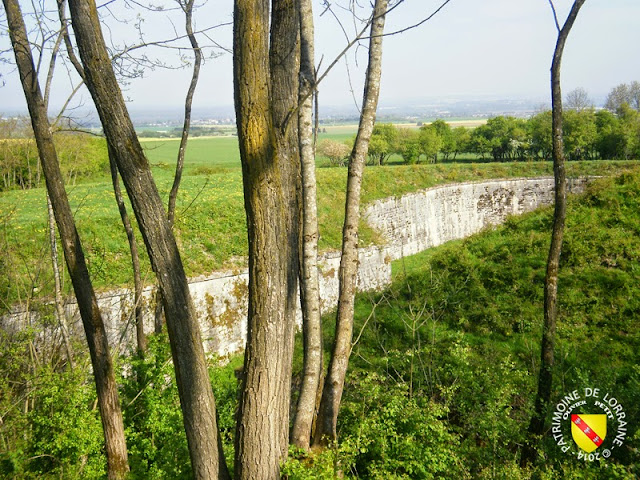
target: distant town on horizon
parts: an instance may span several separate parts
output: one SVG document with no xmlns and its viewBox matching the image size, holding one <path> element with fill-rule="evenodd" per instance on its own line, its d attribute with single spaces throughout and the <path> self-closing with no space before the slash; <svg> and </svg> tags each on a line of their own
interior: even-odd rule
<svg viewBox="0 0 640 480">
<path fill-rule="evenodd" d="M 501 97 L 496 95 L 460 96 L 417 98 L 413 100 L 380 102 L 377 113 L 378 121 L 393 122 L 418 122 L 439 119 L 458 119 L 489 118 L 502 115 L 526 118 L 541 110 L 550 108 L 550 100 L 544 96 L 516 97 Z M 137 105 L 132 102 L 129 106 L 131 118 L 137 128 L 152 126 L 176 127 L 183 124 L 184 107 L 180 105 L 168 106 L 160 106 Z M 192 115 L 192 125 L 231 125 L 235 123 L 235 114 L 233 104 L 219 106 L 202 106 L 194 105 Z M 325 105 L 320 102 L 320 124 L 357 123 L 359 113 L 355 104 Z M 101 128 L 96 114 L 88 107 L 88 103 L 73 112 L 73 119 L 87 128 Z M 26 108 L 24 112 L 16 110 L 0 111 L 0 116 L 18 116 L 27 115 Z M 591 100 L 597 109 L 604 104 L 605 96 L 593 96 Z"/>
</svg>

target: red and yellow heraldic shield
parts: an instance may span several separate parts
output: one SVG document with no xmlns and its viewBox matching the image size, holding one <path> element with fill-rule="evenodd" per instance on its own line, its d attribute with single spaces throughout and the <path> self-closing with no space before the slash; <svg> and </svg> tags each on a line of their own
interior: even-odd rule
<svg viewBox="0 0 640 480">
<path fill-rule="evenodd" d="M 607 416 L 604 414 L 571 414 L 571 430 L 572 436 L 576 444 L 583 450 L 588 453 L 594 451 L 602 444 L 607 432 Z"/>
</svg>

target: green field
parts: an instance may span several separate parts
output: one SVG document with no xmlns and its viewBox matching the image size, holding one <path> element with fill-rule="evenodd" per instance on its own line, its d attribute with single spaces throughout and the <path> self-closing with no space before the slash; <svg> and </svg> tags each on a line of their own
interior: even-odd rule
<svg viewBox="0 0 640 480">
<path fill-rule="evenodd" d="M 176 234 L 187 273 L 191 276 L 205 275 L 222 268 L 233 268 L 244 264 L 247 245 L 241 174 L 236 137 L 212 137 L 190 139 L 187 152 L 184 177 L 177 204 Z M 0 193 L 0 238 L 5 254 L 0 263 L 0 297 L 3 311 L 35 290 L 41 295 L 50 295 L 52 287 L 48 255 L 45 191 L 41 188 L 24 191 L 9 191 Z M 128 247 L 116 206 L 109 177 L 105 176 L 67 188 L 95 284 L 100 289 L 129 284 L 131 280 Z M 394 165 L 366 168 L 363 186 L 362 199 L 364 204 L 379 199 L 445 183 L 507 177 L 552 175 L 551 163 L 543 162 L 412 165 Z M 343 217 L 347 168 L 325 168 L 319 159 L 318 177 L 320 250 L 339 249 Z M 145 141 L 145 146 L 161 194 L 166 201 L 174 173 L 174 158 L 178 143 L 178 139 Z M 568 175 L 591 174 L 605 175 L 636 164 L 636 162 L 597 162 L 573 162 L 568 165 Z M 363 224 L 361 239 L 363 245 L 378 242 L 377 235 Z M 143 255 L 147 281 L 152 282 L 152 275 L 145 255 Z M 139 239 L 141 251 L 145 248 Z"/>
<path fill-rule="evenodd" d="M 237 137 L 233 136 L 223 137 L 202 137 L 189 139 L 185 159 L 185 174 L 189 175 L 201 169 L 216 168 L 240 168 L 240 160 Z M 173 175 L 180 139 L 140 139 L 151 164 L 158 170 L 162 171 L 169 170 L 171 175 Z"/>
</svg>

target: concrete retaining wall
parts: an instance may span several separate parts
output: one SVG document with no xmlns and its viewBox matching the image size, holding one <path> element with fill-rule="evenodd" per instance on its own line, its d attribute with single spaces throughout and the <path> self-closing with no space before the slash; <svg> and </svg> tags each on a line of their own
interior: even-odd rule
<svg viewBox="0 0 640 480">
<path fill-rule="evenodd" d="M 364 217 L 369 224 L 384 234 L 387 240 L 387 255 L 393 260 L 420 252 L 451 240 L 463 238 L 478 232 L 487 227 L 501 223 L 510 215 L 517 215 L 531 211 L 541 206 L 553 204 L 554 197 L 554 180 L 551 176 L 541 178 L 523 178 L 456 184 L 433 188 L 395 198 L 389 198 L 375 202 L 366 209 Z M 583 191 L 588 181 L 587 177 L 569 180 L 569 189 L 571 193 L 579 193 Z"/>
<path fill-rule="evenodd" d="M 553 178 L 528 178 L 448 185 L 375 202 L 366 208 L 364 215 L 369 224 L 383 233 L 388 243 L 383 247 L 373 247 L 360 250 L 359 290 L 380 290 L 391 282 L 391 261 L 407 255 L 411 255 L 453 239 L 464 238 L 489 226 L 503 222 L 508 215 L 517 215 L 553 202 Z M 246 314 L 248 295 L 248 274 L 246 270 L 237 272 L 219 272 L 205 278 L 193 279 L 189 285 L 198 312 L 206 351 L 222 356 L 241 351 L 244 347 L 246 336 Z M 121 289 L 100 296 L 99 302 L 112 346 L 135 346 L 135 331 L 131 317 L 133 300 L 131 290 Z M 336 307 L 338 286 L 339 252 L 329 252 L 320 258 L 320 282 L 323 312 Z M 0 318 L 0 328 L 11 329 L 21 328 L 32 319 L 22 311 Z M 71 322 L 73 333 L 84 337 L 75 302 L 66 306 Z M 145 290 L 145 329 L 152 332 L 153 326 L 151 303 L 152 291 Z M 570 188 L 573 193 L 581 192 L 587 182 L 585 178 L 570 181 Z"/>
</svg>

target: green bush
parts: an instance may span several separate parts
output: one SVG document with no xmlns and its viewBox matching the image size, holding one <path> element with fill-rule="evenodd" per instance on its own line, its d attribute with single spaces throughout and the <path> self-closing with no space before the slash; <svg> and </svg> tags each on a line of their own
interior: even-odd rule
<svg viewBox="0 0 640 480">
<path fill-rule="evenodd" d="M 122 401 L 130 464 L 132 477 L 142 479 L 191 478 L 192 474 L 188 450 L 170 350 L 166 335 L 149 336 L 148 351 L 143 359 L 132 357 L 130 374 L 122 379 L 123 387 Z"/>
<path fill-rule="evenodd" d="M 103 451 L 104 439 L 99 415 L 95 405 L 95 386 L 92 377 L 83 365 L 73 370 L 67 369 L 61 370 L 55 357 L 47 358 L 36 350 L 39 340 L 32 329 L 12 336 L 0 331 L 0 408 L 2 415 L 0 426 L 0 474 L 8 478 L 59 478 L 72 479 L 99 478 L 104 476 L 106 463 Z"/>
</svg>

